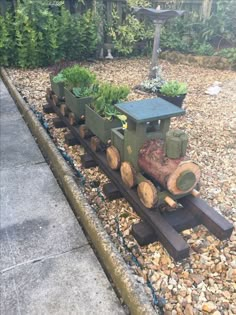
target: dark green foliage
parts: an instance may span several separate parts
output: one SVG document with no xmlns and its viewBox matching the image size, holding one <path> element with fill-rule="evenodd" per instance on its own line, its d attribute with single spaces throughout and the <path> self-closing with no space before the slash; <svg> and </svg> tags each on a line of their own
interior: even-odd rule
<svg viewBox="0 0 236 315">
<path fill-rule="evenodd" d="M 162 86 L 160 89 L 160 93 L 167 96 L 171 96 L 173 97 L 183 95 L 187 93 L 187 84 L 185 83 L 174 81 L 169 81 L 162 85 Z"/>
<path fill-rule="evenodd" d="M 90 86 L 92 87 L 76 87 L 72 89 L 73 94 L 77 97 L 79 98 L 84 97 L 91 96 L 93 95 L 95 91 L 94 86 Z"/>
<path fill-rule="evenodd" d="M 96 82 L 96 75 L 94 74 L 89 70 L 83 67 L 78 66 L 80 65 L 74 65 L 76 66 L 66 68 L 61 72 L 65 80 L 64 79 L 65 84 L 68 89 L 71 89 L 75 87 L 83 88 L 87 88 L 89 87 Z"/>
<path fill-rule="evenodd" d="M 125 116 L 120 114 L 116 109 L 116 108 L 113 106 L 121 101 L 126 99 L 129 93 L 129 88 L 125 86 L 115 86 L 111 84 L 107 83 L 105 83 L 100 85 L 97 92 L 94 97 L 94 102 L 92 106 L 93 109 L 99 114 L 104 117 L 108 119 L 111 119 L 115 117 L 119 118 L 121 120 L 125 120 L 126 118 Z"/>
<path fill-rule="evenodd" d="M 13 40 L 14 32 L 13 25 L 14 21 L 12 15 L 8 13 L 4 16 L 0 16 L 0 65 L 4 65 L 8 66 L 13 64 L 14 65 L 15 64 L 16 52 L 16 47 L 15 40 Z"/>
<path fill-rule="evenodd" d="M 62 70 L 61 72 L 57 74 L 57 75 L 53 77 L 53 82 L 56 83 L 64 83 L 66 79 L 65 76 L 64 77 Z"/>
<path fill-rule="evenodd" d="M 71 90 L 76 97 L 81 97 L 90 96 L 94 94 L 97 89 L 96 76 L 96 75 L 89 70 L 85 68 L 78 65 L 74 65 L 73 67 L 69 67 L 65 68 L 61 71 L 55 76 L 54 75 L 53 80 L 56 84 L 57 83 L 63 82 L 68 89 Z"/>
<path fill-rule="evenodd" d="M 192 53 L 200 55 L 213 55 L 215 50 L 220 48 L 222 46 L 235 47 L 236 43 L 236 0 L 230 0 L 226 1 L 222 0 L 218 0 L 216 3 L 216 9 L 209 18 L 204 21 L 198 14 L 191 12 L 184 16 L 185 17 L 176 18 L 170 21 L 162 28 L 161 41 L 161 48 L 166 49 L 177 50 L 183 52 Z"/>
<path fill-rule="evenodd" d="M 230 63 L 235 70 L 236 66 L 236 48 L 226 48 L 219 51 L 220 52 L 215 53 L 215 55 L 220 56 L 227 58 Z"/>
<path fill-rule="evenodd" d="M 203 31 L 201 35 L 204 40 L 209 41 L 214 41 L 215 45 L 220 48 L 222 43 L 235 46 L 236 44 L 236 0 L 219 0 L 215 3 L 217 4 L 217 9 L 204 24 Z"/>
<path fill-rule="evenodd" d="M 22 67 L 36 67 L 49 65 L 61 60 L 77 60 L 86 58 L 95 54 L 97 42 L 96 19 L 94 15 L 89 11 L 82 15 L 71 15 L 63 6 L 59 9 L 53 11 L 49 9 L 48 1 L 30 0 L 18 1 L 15 15 L 9 13 L 5 16 L 0 16 L 0 61 L 1 65 L 14 65 Z"/>
</svg>

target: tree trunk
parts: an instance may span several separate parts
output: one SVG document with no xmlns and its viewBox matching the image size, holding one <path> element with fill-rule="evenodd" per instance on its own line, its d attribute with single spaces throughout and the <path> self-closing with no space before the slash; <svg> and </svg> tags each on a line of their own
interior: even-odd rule
<svg viewBox="0 0 236 315">
<path fill-rule="evenodd" d="M 165 156 L 164 149 L 164 144 L 163 140 L 157 139 L 153 140 L 147 141 L 139 151 L 138 164 L 141 169 L 147 174 L 151 176 L 156 180 L 166 189 L 175 195 L 179 195 L 187 193 L 192 191 L 198 182 L 200 177 L 200 169 L 198 165 L 190 160 L 187 156 L 176 159 L 171 159 Z"/>
<path fill-rule="evenodd" d="M 204 21 L 210 17 L 212 9 L 213 0 L 203 0 L 202 7 L 202 17 Z"/>
</svg>

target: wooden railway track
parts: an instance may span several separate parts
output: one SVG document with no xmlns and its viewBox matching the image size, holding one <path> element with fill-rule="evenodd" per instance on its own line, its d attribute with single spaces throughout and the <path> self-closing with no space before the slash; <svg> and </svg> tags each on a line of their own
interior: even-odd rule
<svg viewBox="0 0 236 315">
<path fill-rule="evenodd" d="M 133 226 L 132 233 L 140 245 L 145 245 L 157 240 L 161 242 L 171 256 L 177 261 L 189 256 L 189 247 L 187 243 L 179 233 L 184 230 L 203 224 L 211 233 L 221 240 L 229 238 L 233 230 L 233 225 L 211 207 L 205 202 L 199 198 L 188 196 L 179 200 L 181 207 L 172 212 L 161 212 L 159 208 L 147 209 L 140 201 L 134 188 L 130 189 L 124 186 L 119 171 L 114 171 L 108 167 L 105 150 L 95 152 L 91 147 L 90 142 L 90 138 L 81 138 L 79 131 L 79 125 L 71 125 L 70 121 L 67 116 L 63 116 L 59 108 L 52 100 L 48 99 L 48 104 L 44 108 L 44 112 L 55 112 L 59 119 L 54 120 L 56 128 L 64 127 L 68 127 L 71 133 L 70 138 L 70 143 L 80 143 L 85 149 L 87 153 L 82 159 L 88 168 L 97 165 L 108 177 L 112 182 L 103 186 L 103 190 L 108 199 L 114 199 L 123 196 L 131 205 L 143 221 Z"/>
</svg>

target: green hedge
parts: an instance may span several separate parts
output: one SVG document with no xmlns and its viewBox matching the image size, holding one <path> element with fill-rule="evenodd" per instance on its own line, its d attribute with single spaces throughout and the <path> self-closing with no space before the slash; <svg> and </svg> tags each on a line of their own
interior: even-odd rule
<svg viewBox="0 0 236 315">
<path fill-rule="evenodd" d="M 26 0 L 18 4 L 15 14 L 8 13 L 4 16 L 0 16 L 0 64 L 6 66 L 17 66 L 27 68 L 45 66 L 49 65 L 61 60 L 80 60 L 94 55 L 97 47 L 97 27 L 96 18 L 91 11 L 87 11 L 84 15 L 72 15 L 63 7 L 59 8 L 54 12 L 49 9 L 48 5 L 43 2 L 36 0 Z"/>
</svg>

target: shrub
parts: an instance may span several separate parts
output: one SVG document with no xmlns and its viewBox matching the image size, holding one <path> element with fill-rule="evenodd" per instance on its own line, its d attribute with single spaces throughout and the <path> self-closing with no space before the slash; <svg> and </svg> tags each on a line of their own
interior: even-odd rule
<svg viewBox="0 0 236 315">
<path fill-rule="evenodd" d="M 14 22 L 13 17 L 11 14 L 7 13 L 4 17 L 0 15 L 0 65 L 4 65 L 8 66 L 10 65 L 14 65 L 16 60 L 16 47 L 15 40 L 13 40 L 14 34 Z"/>
<path fill-rule="evenodd" d="M 185 83 L 174 81 L 168 81 L 170 82 L 166 82 L 162 87 L 161 86 L 160 93 L 166 96 L 171 96 L 173 97 L 183 95 L 187 93 L 187 84 Z"/>
<path fill-rule="evenodd" d="M 208 19 L 204 20 L 196 13 L 191 12 L 185 15 L 184 17 L 176 18 L 170 21 L 162 28 L 161 39 L 161 47 L 164 49 L 168 49 L 177 50 L 183 52 L 207 55 L 213 55 L 215 48 L 219 49 L 223 45 L 234 47 L 236 44 L 236 17 L 235 13 L 236 9 L 236 0 L 228 0 L 226 5 L 225 0 L 218 0 L 216 3 L 216 8 Z"/>
<path fill-rule="evenodd" d="M 70 89 L 77 87 L 82 88 L 86 87 L 88 88 L 89 87 L 96 82 L 96 75 L 94 74 L 89 70 L 83 67 L 78 66 L 80 65 L 75 65 L 75 66 L 63 69 L 61 73 L 64 78 L 65 86 Z"/>
<path fill-rule="evenodd" d="M 215 53 L 215 55 L 220 56 L 227 58 L 230 63 L 234 69 L 235 67 L 236 69 L 236 48 L 226 48 L 224 49 L 223 49 Z"/>
<path fill-rule="evenodd" d="M 78 97 L 83 97 L 93 95 L 96 90 L 97 86 L 96 81 L 96 75 L 87 69 L 78 65 L 76 65 L 72 67 L 68 67 L 59 72 L 56 76 L 53 77 L 53 81 L 56 83 L 64 83 L 67 88 L 72 91 L 75 96 Z"/>
<path fill-rule="evenodd" d="M 125 86 L 115 86 L 111 84 L 107 83 L 104 83 L 99 86 L 97 93 L 95 93 L 94 97 L 94 101 L 92 105 L 92 108 L 99 114 L 107 119 L 111 119 L 115 117 L 123 121 L 126 119 L 126 116 L 122 115 L 118 112 L 114 106 L 116 104 L 120 102 L 121 101 L 126 99 L 129 93 L 129 88 Z"/>
<path fill-rule="evenodd" d="M 97 40 L 97 24 L 95 16 L 89 11 L 82 15 L 72 15 L 63 7 L 54 12 L 49 8 L 48 1 L 30 0 L 23 0 L 17 2 L 17 8 L 14 14 L 6 14 L 6 16 L 0 16 L 0 63 L 3 65 L 14 65 L 27 68 L 32 67 L 46 66 L 61 60 L 80 60 L 94 55 L 96 50 Z"/>
</svg>

